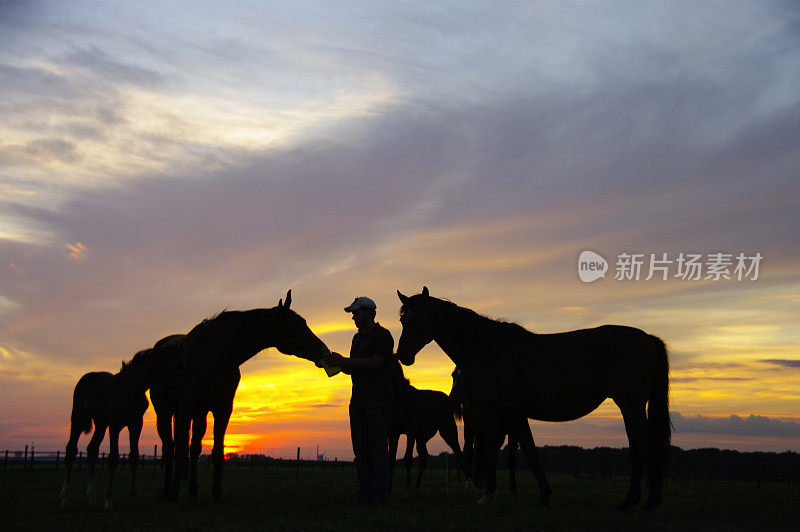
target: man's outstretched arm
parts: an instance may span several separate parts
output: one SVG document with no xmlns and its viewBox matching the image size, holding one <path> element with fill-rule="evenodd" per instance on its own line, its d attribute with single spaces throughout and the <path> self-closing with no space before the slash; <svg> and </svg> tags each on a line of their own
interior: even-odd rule
<svg viewBox="0 0 800 532">
<path fill-rule="evenodd" d="M 349 370 L 367 370 L 374 371 L 380 368 L 385 361 L 384 355 L 376 354 L 369 358 L 355 358 L 345 357 L 340 354 L 332 351 L 330 354 L 323 357 L 326 364 L 334 366 L 341 366 L 346 373 Z"/>
</svg>

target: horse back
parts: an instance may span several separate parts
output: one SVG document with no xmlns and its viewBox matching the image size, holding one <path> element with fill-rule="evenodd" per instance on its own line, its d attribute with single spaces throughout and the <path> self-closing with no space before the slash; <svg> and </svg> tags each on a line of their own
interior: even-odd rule
<svg viewBox="0 0 800 532">
<path fill-rule="evenodd" d="M 433 436 L 443 424 L 453 419 L 453 408 L 448 396 L 444 392 L 433 390 L 420 390 L 412 387 L 411 400 L 410 398 L 416 431 L 429 438 Z"/>
<path fill-rule="evenodd" d="M 545 368 L 572 369 L 572 372 L 598 371 L 604 373 L 608 371 L 619 372 L 624 366 L 635 368 L 644 364 L 648 365 L 654 362 L 656 356 L 651 335 L 637 328 L 617 325 L 606 325 L 598 327 L 561 333 L 536 335 L 536 340 L 529 346 L 533 349 L 524 356 L 531 364 Z"/>
<path fill-rule="evenodd" d="M 108 372 L 89 372 L 82 376 L 76 384 L 73 396 L 73 401 L 78 400 L 84 402 L 87 406 L 97 404 L 102 401 L 108 402 L 108 400 L 113 379 L 113 375 Z"/>
<path fill-rule="evenodd" d="M 646 400 L 655 375 L 658 362 L 658 349 L 654 337 L 637 328 L 615 325 L 605 325 L 600 327 L 552 334 L 537 334 L 523 349 L 521 345 L 512 351 L 511 367 L 497 375 L 504 402 L 510 405 L 523 405 L 528 417 L 550 421 L 561 421 L 580 418 L 598 407 L 606 398 Z"/>
</svg>

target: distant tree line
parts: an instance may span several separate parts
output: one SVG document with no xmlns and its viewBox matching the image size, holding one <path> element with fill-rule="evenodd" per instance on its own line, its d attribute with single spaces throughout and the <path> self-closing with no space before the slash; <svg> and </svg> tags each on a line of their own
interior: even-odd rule
<svg viewBox="0 0 800 532">
<path fill-rule="evenodd" d="M 800 482 L 800 454 L 789 451 L 781 453 L 769 452 L 743 452 L 713 448 L 686 450 L 672 446 L 667 467 L 667 477 L 675 479 L 708 479 L 787 482 L 793 484 Z M 547 472 L 571 473 L 578 477 L 591 478 L 603 478 L 630 474 L 629 449 L 601 447 L 589 449 L 573 446 L 537 446 L 540 460 Z M 443 467 L 446 459 L 449 467 L 456 467 L 452 453 L 442 453 L 437 456 L 431 456 L 428 465 L 437 468 Z M 503 448 L 498 459 L 498 468 L 507 469 L 508 448 Z M 522 453 L 517 451 L 517 470 L 524 471 L 529 469 Z"/>
</svg>

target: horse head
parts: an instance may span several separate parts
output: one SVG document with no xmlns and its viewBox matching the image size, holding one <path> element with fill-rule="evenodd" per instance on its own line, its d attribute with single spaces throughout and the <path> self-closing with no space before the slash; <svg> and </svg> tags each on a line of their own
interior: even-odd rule
<svg viewBox="0 0 800 532">
<path fill-rule="evenodd" d="M 427 287 L 423 287 L 422 293 L 412 296 L 405 296 L 398 289 L 397 293 L 402 305 L 400 311 L 400 319 L 402 326 L 401 336 L 398 342 L 397 357 L 405 366 L 414 364 L 416 354 L 426 345 L 434 339 L 434 335 L 429 308 L 431 298 Z"/>
<path fill-rule="evenodd" d="M 290 308 L 291 302 L 291 290 L 288 290 L 285 301 L 281 299 L 275 309 L 277 313 L 279 326 L 275 328 L 276 334 L 274 342 L 277 349 L 283 353 L 296 356 L 313 362 L 320 368 L 322 357 L 330 352 L 326 345 L 312 331 L 308 326 L 305 319 Z"/>
</svg>

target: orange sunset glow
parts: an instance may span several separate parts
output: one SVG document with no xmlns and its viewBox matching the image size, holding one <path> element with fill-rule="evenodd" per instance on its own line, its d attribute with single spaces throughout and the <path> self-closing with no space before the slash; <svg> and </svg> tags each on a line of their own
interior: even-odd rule
<svg viewBox="0 0 800 532">
<path fill-rule="evenodd" d="M 203 5 L 166 18 L 155 3 L 0 3 L 0 77 L 3 81 L 0 128 L 0 450 L 62 451 L 68 438 L 73 388 L 86 371 L 119 371 L 121 363 L 167 335 L 184 333 L 220 311 L 275 307 L 291 288 L 293 308 L 330 350 L 347 355 L 356 329 L 345 307 L 358 295 L 375 299 L 378 322 L 400 339 L 398 290 L 410 296 L 429 286 L 431 295 L 543 334 L 614 324 L 633 326 L 664 339 L 669 349 L 674 446 L 800 452 L 800 199 L 798 179 L 800 124 L 800 50 L 795 19 L 776 4 L 733 1 L 722 10 L 706 6 L 662 6 L 657 16 L 638 5 L 453 5 L 437 8 L 402 2 L 380 9 L 320 2 L 302 6 Z M 348 410 L 352 381 L 270 347 L 243 364 L 224 452 L 311 457 L 352 460 Z M 564 423 L 530 422 L 537 445 L 628 446 L 619 408 L 609 399 L 585 419 Z M 432 342 L 404 370 L 414 387 L 449 392 L 454 363 Z M 145 453 L 160 444 L 151 407 L 140 440 Z M 694 279 L 683 271 L 689 255 L 702 267 Z M 202 443 L 206 455 L 213 445 L 213 415 Z M 630 256 L 641 258 L 641 272 L 625 268 Z M 438 436 L 428 445 L 433 455 L 446 449 Z M 580 270 L 582 253 L 601 258 Z"/>
</svg>

